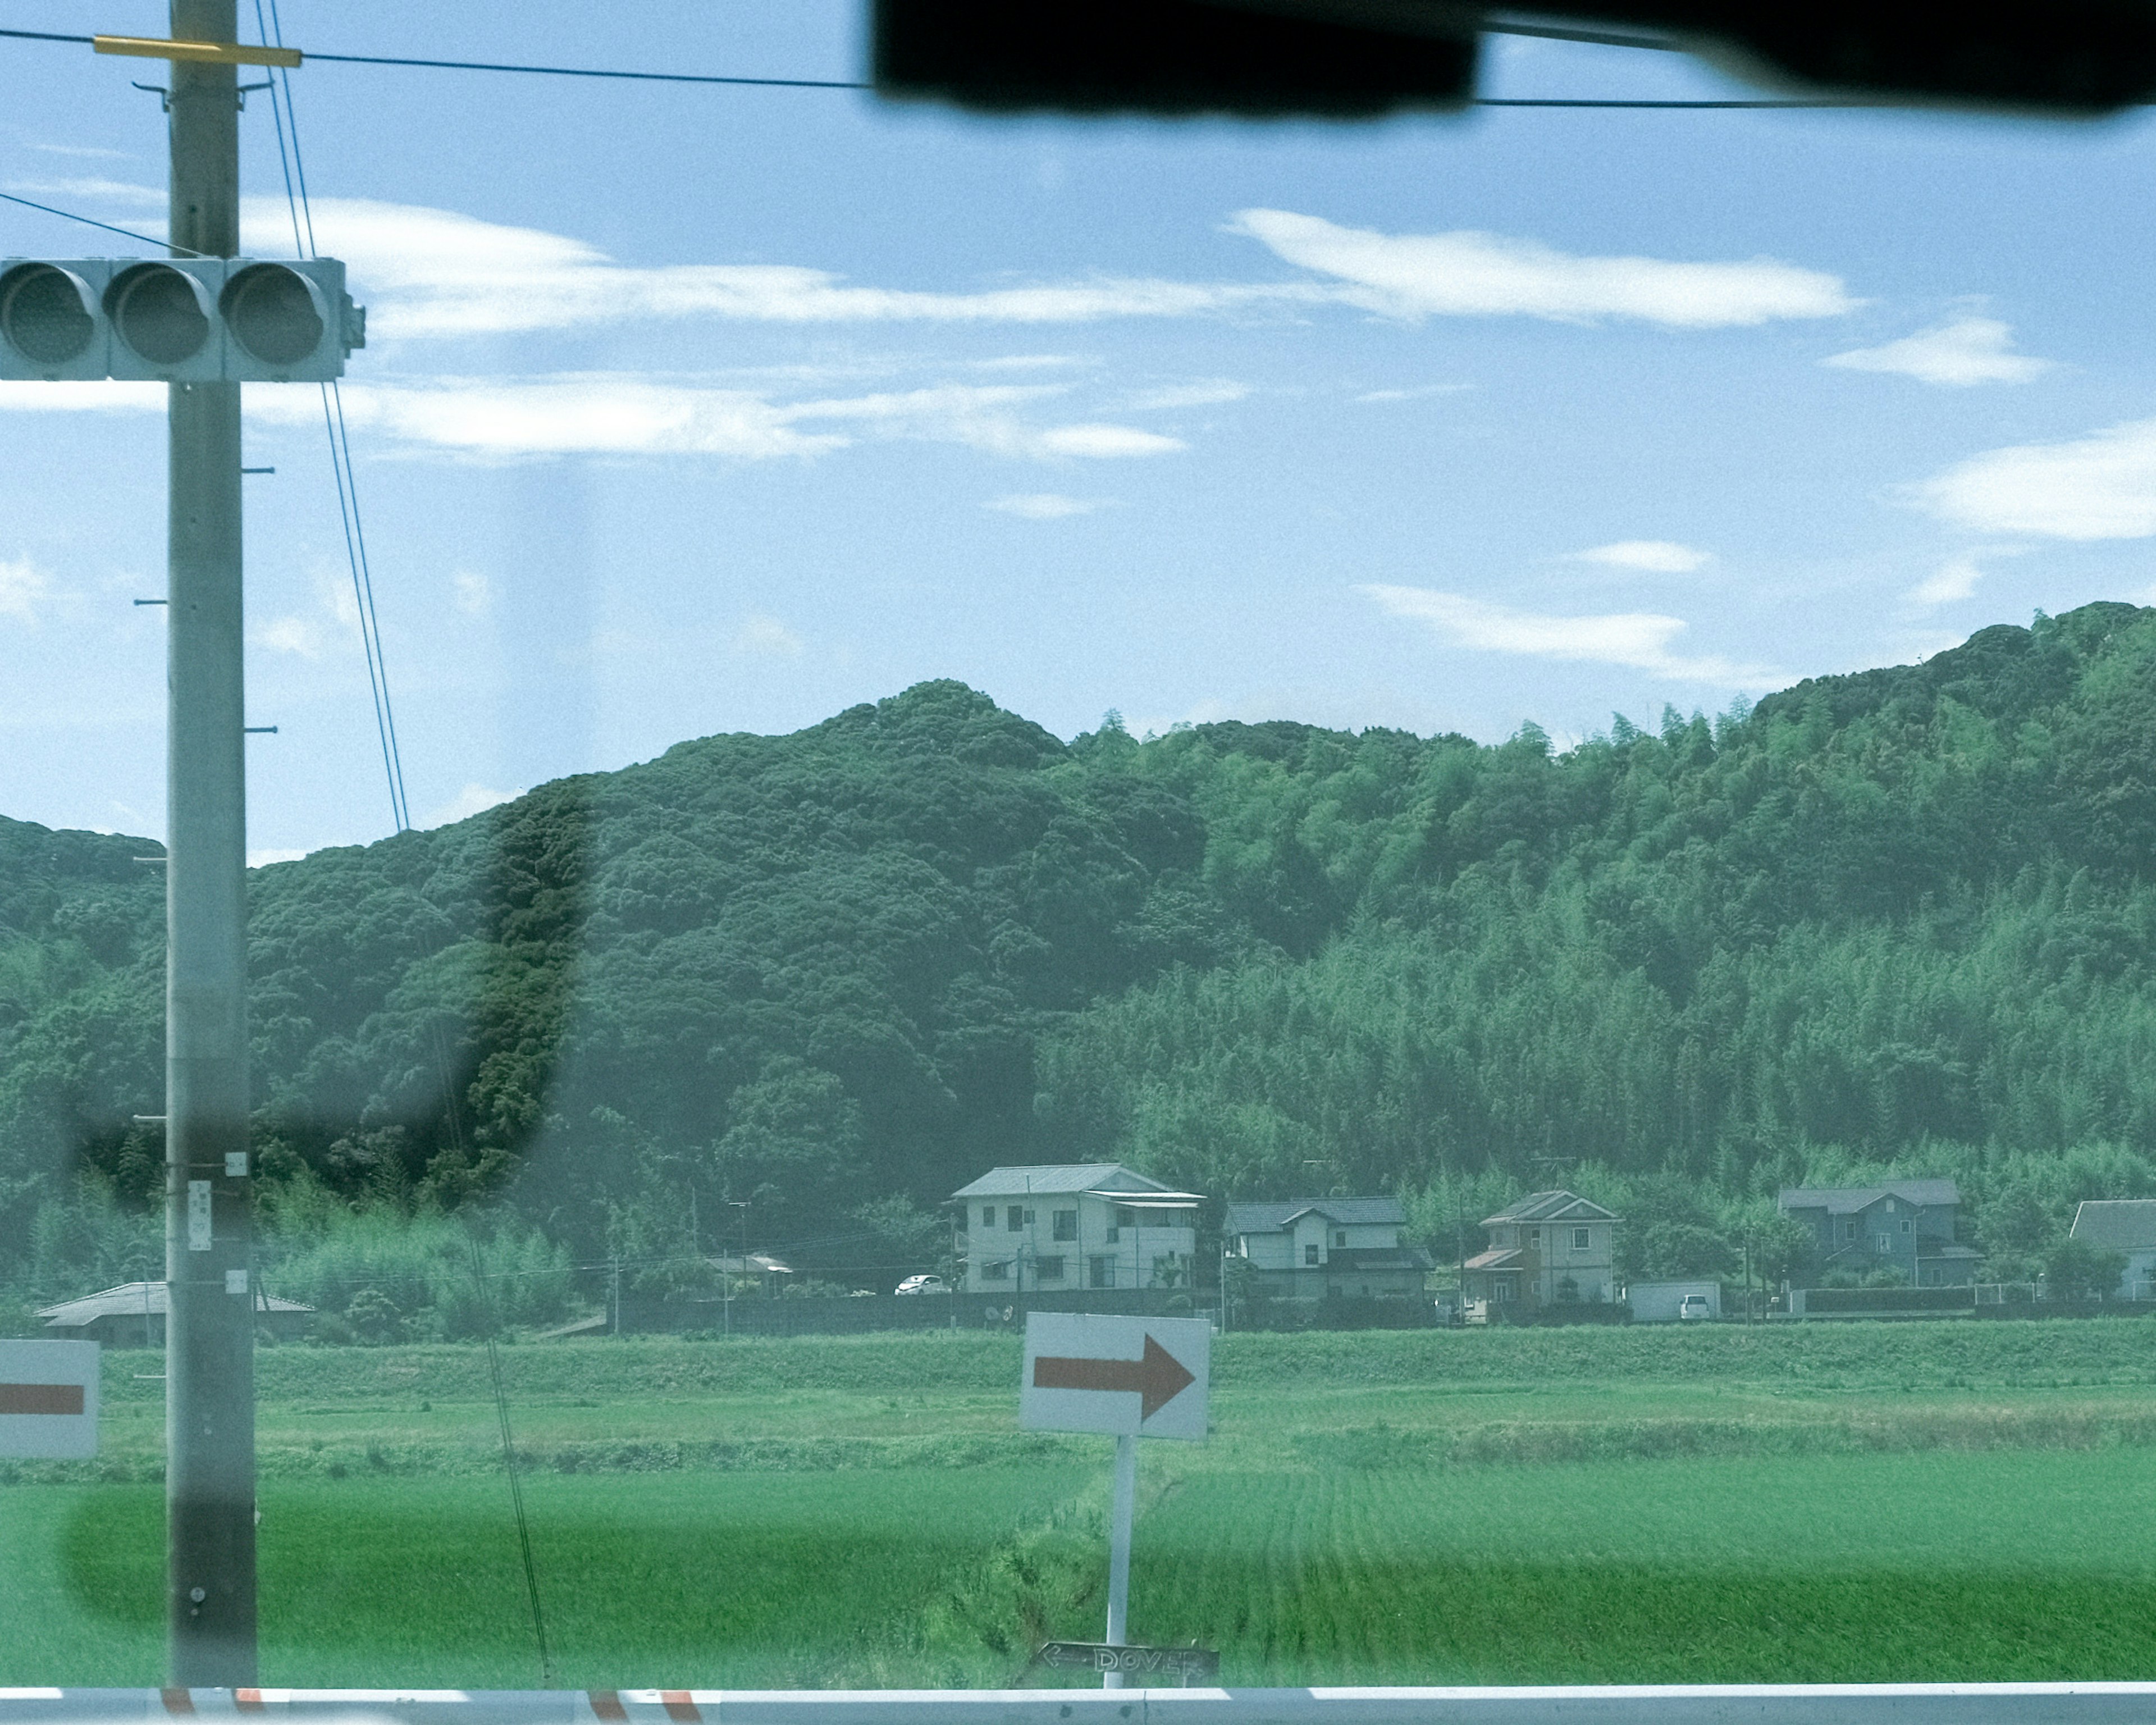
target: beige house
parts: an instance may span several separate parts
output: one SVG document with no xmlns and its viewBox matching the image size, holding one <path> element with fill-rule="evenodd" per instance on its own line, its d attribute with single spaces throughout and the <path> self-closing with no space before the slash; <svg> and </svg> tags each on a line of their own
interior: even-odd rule
<svg viewBox="0 0 2156 1725">
<path fill-rule="evenodd" d="M 963 1291 L 1000 1296 L 1110 1288 L 1189 1287 L 1194 1264 L 1196 1214 L 1201 1195 L 1175 1191 L 1119 1163 L 998 1167 L 951 1195 L 957 1211 L 957 1250 L 964 1265 Z"/>
<path fill-rule="evenodd" d="M 1489 1234 L 1489 1246 L 1463 1266 L 1463 1293 L 1468 1322 L 1485 1322 L 1508 1309 L 1532 1312 L 1556 1304 L 1603 1304 L 1614 1299 L 1614 1229 L 1621 1218 L 1566 1189 L 1532 1193 L 1482 1221 Z"/>
</svg>

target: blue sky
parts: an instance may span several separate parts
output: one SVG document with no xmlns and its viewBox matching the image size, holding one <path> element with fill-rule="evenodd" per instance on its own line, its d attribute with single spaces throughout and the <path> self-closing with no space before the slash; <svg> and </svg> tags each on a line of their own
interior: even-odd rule
<svg viewBox="0 0 2156 1725">
<path fill-rule="evenodd" d="M 1234 716 L 1506 736 L 1532 717 L 1562 740 L 1672 705 L 1713 711 L 1799 677 L 1917 658 L 1988 624 L 2156 589 L 2156 361 L 2148 354 L 2145 222 L 2156 158 L 2145 120 L 2087 127 L 1929 115 L 1523 111 L 1352 127 L 984 121 L 844 93 L 660 87 L 313 64 L 294 80 L 321 249 L 347 259 L 372 322 L 345 388 L 413 810 L 434 822 L 567 772 L 619 766 L 714 731 L 787 731 L 932 676 L 960 677 L 1065 736 L 1118 708 L 1136 730 Z M 155 386 L 0 386 L 0 814 L 59 825 L 162 831 L 162 623 L 131 600 L 162 591 L 163 427 Z M 389 821 L 318 402 L 307 386 L 249 386 L 248 526 L 251 716 L 251 842 L 264 857 L 380 836 Z M 838 0 L 637 9 L 545 4 L 346 8 L 287 0 L 285 34 L 302 49 L 816 77 L 858 74 L 861 18 Z M 164 131 L 145 64 L 19 42 L 0 44 L 0 188 L 147 232 L 162 231 Z M 1728 94 L 1718 75 L 1678 56 L 1512 39 L 1491 47 L 1488 95 Z M 290 252 L 270 109 L 258 96 L 242 124 L 250 249 Z M 133 0 L 12 5 L 11 28 L 162 33 L 162 8 Z M 126 243 L 0 205 L 0 253 L 105 255 Z"/>
</svg>

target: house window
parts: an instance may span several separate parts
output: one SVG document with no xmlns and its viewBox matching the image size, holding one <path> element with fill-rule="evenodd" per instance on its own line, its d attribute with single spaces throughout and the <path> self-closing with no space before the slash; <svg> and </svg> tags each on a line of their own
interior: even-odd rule
<svg viewBox="0 0 2156 1725">
<path fill-rule="evenodd" d="M 1542 1231 L 1538 1227 L 1528 1230 L 1528 1240 L 1530 1245 L 1537 1245 L 1541 1244 Z"/>
<path fill-rule="evenodd" d="M 1306 1266 L 1317 1266 L 1320 1262 L 1320 1246 L 1315 1243 L 1306 1244 L 1304 1249 L 1304 1262 Z"/>
<path fill-rule="evenodd" d="M 984 1281 L 999 1281 L 1009 1280 L 1010 1266 L 1008 1260 L 985 1264 L 982 1268 L 981 1275 Z"/>
<path fill-rule="evenodd" d="M 1346 1249 L 1348 1239 L 1345 1230 L 1336 1230 L 1333 1235 L 1333 1245 L 1336 1249 Z"/>
<path fill-rule="evenodd" d="M 1573 1230 L 1572 1244 L 1575 1250 L 1588 1250 L 1590 1245 L 1590 1230 L 1585 1227 L 1575 1227 Z"/>
<path fill-rule="evenodd" d="M 1856 1239 L 1859 1230 L 1859 1224 L 1856 1220 L 1851 1220 L 1845 1225 L 1845 1238 L 1852 1241 Z"/>
<path fill-rule="evenodd" d="M 1075 1241 L 1078 1236 L 1078 1213 L 1075 1209 L 1059 1210 L 1051 1212 L 1053 1239 L 1057 1241 Z"/>
<path fill-rule="evenodd" d="M 1893 1247 L 1893 1240 L 1892 1235 L 1882 1234 L 1876 1236 L 1876 1249 L 1880 1254 L 1890 1254 Z"/>
<path fill-rule="evenodd" d="M 1007 1231 L 1018 1232 L 1023 1230 L 1024 1213 L 1021 1207 L 1014 1205 L 1007 1208 Z"/>
<path fill-rule="evenodd" d="M 1127 1207 L 1118 1207 L 1116 1214 L 1117 1226 L 1135 1228 L 1139 1225 L 1139 1219 L 1135 1210 Z"/>
<path fill-rule="evenodd" d="M 995 1210 L 993 1206 L 983 1206 L 982 1212 L 982 1224 L 985 1227 L 993 1227 L 995 1220 Z"/>
<path fill-rule="evenodd" d="M 1899 1224 L 1900 1232 L 1906 1235 L 1912 1232 L 1912 1222 L 1909 1219 L 1905 1219 L 1901 1221 Z"/>
<path fill-rule="evenodd" d="M 1088 1260 L 1088 1279 L 1091 1286 L 1096 1288 L 1112 1287 L 1115 1284 L 1115 1260 L 1111 1255 L 1100 1255 L 1091 1256 Z"/>
<path fill-rule="evenodd" d="M 1036 1276 L 1039 1281 L 1061 1281 L 1065 1275 L 1065 1257 L 1060 1255 L 1042 1255 L 1036 1260 Z"/>
<path fill-rule="evenodd" d="M 1030 1208 L 1027 1208 L 1024 1213 L 1024 1222 L 1028 1227 L 1034 1224 L 1036 1219 L 1036 1211 Z"/>
<path fill-rule="evenodd" d="M 1499 1280 L 1493 1282 L 1491 1288 L 1491 1297 L 1500 1302 L 1509 1301 L 1513 1296 L 1513 1291 L 1509 1280 Z"/>
</svg>

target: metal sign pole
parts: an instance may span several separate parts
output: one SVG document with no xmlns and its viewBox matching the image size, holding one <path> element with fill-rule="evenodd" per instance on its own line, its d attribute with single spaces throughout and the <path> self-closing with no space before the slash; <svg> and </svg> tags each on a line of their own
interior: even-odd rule
<svg viewBox="0 0 2156 1725">
<path fill-rule="evenodd" d="M 1114 1480 L 1109 1587 L 1105 1640 L 1110 1646 L 1120 1646 L 1125 1643 L 1131 1548 L 1134 1516 L 1137 1435 L 1128 1432 L 1117 1437 Z M 1123 1674 L 1117 1670 L 1103 1673 L 1104 1688 L 1123 1687 Z"/>
<path fill-rule="evenodd" d="M 239 383 L 221 381 L 169 384 L 167 1247 L 168 1604 L 170 1680 L 177 1686 L 244 1686 L 256 1681 L 256 1589 L 245 973 L 245 842 Z M 174 254 L 232 257 L 239 251 L 236 68 L 174 58 L 170 72 L 170 239 Z M 236 39 L 236 0 L 171 0 L 173 38 L 228 44 Z"/>
</svg>

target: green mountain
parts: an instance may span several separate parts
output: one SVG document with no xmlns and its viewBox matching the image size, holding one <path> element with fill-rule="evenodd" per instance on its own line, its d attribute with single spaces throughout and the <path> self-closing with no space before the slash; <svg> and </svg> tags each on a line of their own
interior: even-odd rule
<svg viewBox="0 0 2156 1725">
<path fill-rule="evenodd" d="M 1671 1228 L 1702 1225 L 1784 1178 L 1921 1167 L 1969 1182 L 1998 1255 L 2033 1250 L 2071 1198 L 2156 1190 L 2156 612 L 2102 603 L 2024 628 L 1994 627 L 1923 664 L 1810 681 L 1713 721 L 1666 711 L 1653 733 L 1627 723 L 1560 755 L 1532 725 L 1503 745 L 1283 724 L 1201 726 L 1138 742 L 1112 721 L 1068 745 L 957 683 L 929 683 L 787 737 L 709 737 L 624 771 L 565 779 L 460 824 L 260 870 L 252 880 L 252 1007 L 261 1165 L 287 1188 L 425 1206 L 498 1197 L 580 1252 L 685 1229 L 719 1238 L 747 1199 L 758 1239 L 841 1262 L 861 1238 L 925 1240 L 900 1199 L 927 1205 L 993 1161 L 1116 1157 L 1215 1194 L 1389 1188 L 1419 1194 L 1429 1226 L 1502 1190 L 1558 1181 L 1614 1193 Z M 162 884 L 145 844 L 0 821 L 0 1254 L 29 1249 L 38 1213 L 86 1169 L 136 1201 L 158 1189 L 160 1065 Z"/>
</svg>

